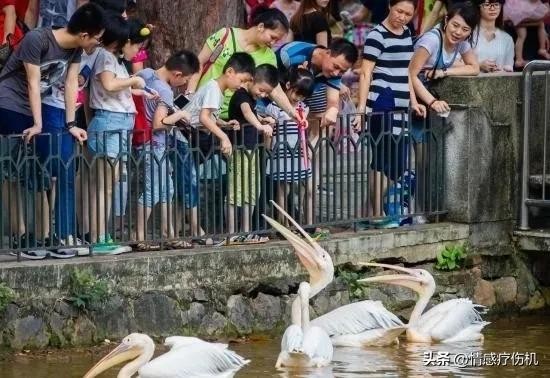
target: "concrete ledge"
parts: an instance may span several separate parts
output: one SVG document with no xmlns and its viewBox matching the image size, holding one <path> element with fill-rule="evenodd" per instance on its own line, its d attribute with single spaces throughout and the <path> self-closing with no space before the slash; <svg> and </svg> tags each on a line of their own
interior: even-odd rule
<svg viewBox="0 0 550 378">
<path fill-rule="evenodd" d="M 66 260 L 55 260 L 12 262 L 0 264 L 0 279 L 24 297 L 59 298 L 63 296 L 70 271 L 74 268 L 90 268 L 98 276 L 109 279 L 118 290 L 130 295 L 149 290 L 194 290 L 207 287 L 218 289 L 225 293 L 251 289 L 260 283 L 275 284 L 279 281 L 300 279 L 304 273 L 286 240 L 256 246 L 213 248 L 193 250 L 136 253 L 114 256 L 99 256 Z M 365 261 L 388 259 L 396 260 L 412 264 L 435 259 L 437 251 L 449 242 L 464 243 L 470 234 L 468 225 L 444 223 L 401 228 L 397 230 L 377 230 L 337 234 L 322 244 L 333 257 L 335 265 Z"/>
<path fill-rule="evenodd" d="M 550 232 L 546 231 L 516 231 L 514 233 L 519 249 L 524 251 L 543 252 L 550 252 Z"/>
</svg>

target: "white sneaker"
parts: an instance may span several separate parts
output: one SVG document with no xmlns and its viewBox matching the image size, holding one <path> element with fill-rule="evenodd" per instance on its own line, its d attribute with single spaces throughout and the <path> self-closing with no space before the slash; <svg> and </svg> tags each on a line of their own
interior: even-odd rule
<svg viewBox="0 0 550 378">
<path fill-rule="evenodd" d="M 51 252 L 47 250 L 35 250 L 31 251 L 23 251 L 20 253 L 22 258 L 28 259 L 31 260 L 38 260 L 45 259 Z M 17 256 L 17 252 L 13 251 L 9 253 L 11 254 L 9 255 L 16 256 Z"/>
<path fill-rule="evenodd" d="M 70 247 L 65 248 L 61 248 L 57 251 L 66 254 L 72 254 L 76 256 L 86 256 L 90 254 L 89 249 L 79 238 L 75 238 L 71 235 L 69 235 L 66 240 L 60 240 L 60 245 L 69 245 Z M 57 257 L 53 253 L 52 256 Z"/>
<path fill-rule="evenodd" d="M 413 216 L 413 224 L 417 224 L 422 225 L 420 224 L 425 224 L 430 223 L 424 215 Z"/>
</svg>

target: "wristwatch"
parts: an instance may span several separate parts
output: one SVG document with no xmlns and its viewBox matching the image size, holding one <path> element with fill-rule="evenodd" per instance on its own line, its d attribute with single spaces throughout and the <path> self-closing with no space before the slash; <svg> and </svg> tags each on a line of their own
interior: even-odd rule
<svg viewBox="0 0 550 378">
<path fill-rule="evenodd" d="M 66 129 L 69 130 L 75 127 L 77 127 L 77 122 L 73 120 L 74 121 L 67 122 L 65 126 Z"/>
</svg>

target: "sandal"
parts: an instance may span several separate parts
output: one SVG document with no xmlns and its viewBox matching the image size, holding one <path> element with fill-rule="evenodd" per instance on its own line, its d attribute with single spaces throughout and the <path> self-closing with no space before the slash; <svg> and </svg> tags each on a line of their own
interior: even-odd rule
<svg viewBox="0 0 550 378">
<path fill-rule="evenodd" d="M 139 242 L 132 247 L 136 251 L 142 252 L 151 251 L 159 251 L 161 246 L 157 243 L 151 242 Z"/>
<path fill-rule="evenodd" d="M 189 249 L 194 248 L 192 244 L 184 240 L 173 240 L 175 241 L 166 242 L 165 245 L 167 249 L 179 250 L 182 249 Z"/>
<path fill-rule="evenodd" d="M 256 244 L 265 243 L 270 240 L 269 239 L 268 237 L 255 234 L 250 234 L 246 235 L 239 235 L 233 236 L 227 239 L 227 245 L 235 245 L 252 244 Z"/>
</svg>

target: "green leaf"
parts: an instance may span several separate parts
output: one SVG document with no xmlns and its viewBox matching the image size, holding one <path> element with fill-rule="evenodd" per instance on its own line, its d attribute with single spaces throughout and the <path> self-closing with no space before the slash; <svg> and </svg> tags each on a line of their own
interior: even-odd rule
<svg viewBox="0 0 550 378">
<path fill-rule="evenodd" d="M 450 261 L 449 260 L 448 265 L 449 270 L 452 270 L 456 268 L 456 264 L 455 261 Z"/>
</svg>

